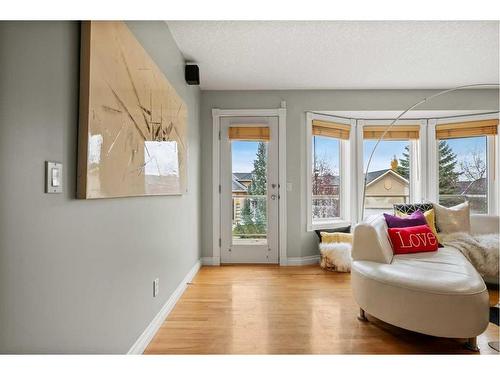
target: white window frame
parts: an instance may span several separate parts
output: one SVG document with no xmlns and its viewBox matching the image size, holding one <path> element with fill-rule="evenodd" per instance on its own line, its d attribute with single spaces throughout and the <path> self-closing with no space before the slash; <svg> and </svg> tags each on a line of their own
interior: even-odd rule
<svg viewBox="0 0 500 375">
<path fill-rule="evenodd" d="M 307 226 L 307 231 L 312 231 L 320 229 L 334 228 L 349 225 L 356 221 L 353 215 L 353 205 L 354 197 L 349 186 L 355 186 L 355 179 L 356 174 L 352 172 L 353 159 L 355 161 L 355 151 L 353 146 L 355 141 L 356 130 L 355 120 L 341 118 L 328 115 L 319 114 L 311 112 L 306 112 L 306 154 L 306 188 L 307 194 L 306 198 Z M 350 140 L 345 140 L 339 139 L 340 144 L 339 151 L 339 157 L 340 163 L 339 167 L 340 183 L 340 217 L 318 221 L 313 221 L 312 216 L 312 166 L 313 162 L 312 155 L 312 124 L 313 120 L 331 121 L 351 126 L 350 135 Z"/>
<path fill-rule="evenodd" d="M 498 119 L 498 114 L 475 115 L 451 117 L 443 119 L 428 119 L 428 143 L 427 141 L 429 159 L 428 162 L 428 196 L 431 201 L 435 202 L 439 202 L 439 187 L 438 164 L 438 143 L 436 139 L 436 125 L 443 123 L 448 123 L 485 120 L 490 119 Z M 488 204 L 488 210 L 487 214 L 492 215 L 496 215 L 500 212 L 499 199 L 499 175 L 500 171 L 499 160 L 499 154 L 500 150 L 499 145 L 498 135 L 494 136 L 487 136 L 487 148 L 486 152 L 488 173 L 487 171 L 488 183 L 488 190 L 487 194 Z M 500 132 L 500 124 L 497 132 Z"/>
<path fill-rule="evenodd" d="M 425 200 L 425 191 L 423 191 L 426 181 L 425 164 L 425 145 L 427 121 L 423 119 L 413 119 L 411 120 L 400 120 L 392 127 L 396 130 L 398 126 L 413 125 L 419 125 L 419 140 L 409 140 L 410 156 L 410 166 L 409 197 L 409 202 L 420 202 Z M 358 176 L 358 180 L 361 182 L 358 187 L 358 206 L 357 211 L 360 218 L 362 217 L 362 211 L 363 188 L 365 167 L 364 166 L 364 141 L 363 132 L 364 126 L 377 125 L 390 125 L 393 120 L 376 119 L 364 120 L 357 120 L 357 144 L 358 154 L 357 158 L 358 162 L 357 166 Z"/>
</svg>

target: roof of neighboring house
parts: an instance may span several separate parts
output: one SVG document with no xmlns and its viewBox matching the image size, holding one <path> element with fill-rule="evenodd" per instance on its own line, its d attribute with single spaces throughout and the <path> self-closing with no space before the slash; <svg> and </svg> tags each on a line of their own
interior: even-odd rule
<svg viewBox="0 0 500 375">
<path fill-rule="evenodd" d="M 247 187 L 238 181 L 238 180 L 234 173 L 232 176 L 232 192 L 247 192 Z"/>
<path fill-rule="evenodd" d="M 367 183 L 371 183 L 374 180 L 378 178 L 383 175 L 389 171 L 389 169 L 384 169 L 382 170 L 375 171 L 369 172 L 367 174 Z"/>
<path fill-rule="evenodd" d="M 408 183 L 408 181 L 403 177 L 397 173 L 390 169 L 385 169 L 383 170 L 373 171 L 368 173 L 367 177 L 367 183 L 368 185 L 376 180 L 380 179 L 381 178 L 385 175 L 389 173 L 393 174 L 394 175 L 398 178 L 403 180 L 404 182 Z M 333 180 L 327 181 L 333 185 L 337 185 L 340 184 L 340 176 L 336 175 L 332 175 L 328 174 L 323 176 L 318 176 L 319 179 L 327 179 L 331 178 Z"/>
<path fill-rule="evenodd" d="M 383 169 L 385 170 L 380 170 L 376 171 L 368 172 L 367 177 L 367 186 L 382 178 L 384 175 L 389 174 L 389 173 L 402 180 L 406 183 L 408 183 L 408 180 L 403 177 L 399 174 L 395 172 L 391 169 Z"/>
<path fill-rule="evenodd" d="M 232 174 L 232 192 L 247 192 L 247 187 L 239 181 L 252 180 L 252 173 L 246 173 L 236 172 Z M 390 173 L 407 183 L 409 181 L 397 173 L 390 169 L 385 169 L 383 170 L 373 171 L 368 173 L 367 177 L 367 186 L 376 180 L 380 179 L 386 174 Z M 340 176 L 336 175 L 326 175 L 324 176 L 319 176 L 319 178 L 332 178 L 331 184 L 336 185 L 340 184 Z M 468 192 L 468 194 L 475 194 L 472 192 Z M 463 188 L 468 186 L 471 182 L 467 182 L 468 185 Z M 461 183 L 466 183 L 464 182 L 458 182 Z"/>
<path fill-rule="evenodd" d="M 480 194 L 486 194 L 487 190 L 487 183 L 486 178 L 480 178 L 480 179 L 473 181 L 458 181 L 457 185 L 457 189 L 460 195 L 461 194 L 469 195 Z"/>
<path fill-rule="evenodd" d="M 238 181 L 248 181 L 252 180 L 252 173 L 250 172 L 236 172 L 232 174 L 234 175 Z"/>
</svg>

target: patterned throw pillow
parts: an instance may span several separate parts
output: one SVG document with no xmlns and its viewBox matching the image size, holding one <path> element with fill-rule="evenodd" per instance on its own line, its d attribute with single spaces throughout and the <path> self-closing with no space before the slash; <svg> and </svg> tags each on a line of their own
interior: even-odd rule
<svg viewBox="0 0 500 375">
<path fill-rule="evenodd" d="M 415 203 L 413 204 L 394 204 L 393 206 L 394 212 L 397 216 L 398 212 L 400 213 L 409 215 L 416 211 L 420 211 L 423 213 L 433 208 L 433 204 L 431 203 Z"/>
</svg>

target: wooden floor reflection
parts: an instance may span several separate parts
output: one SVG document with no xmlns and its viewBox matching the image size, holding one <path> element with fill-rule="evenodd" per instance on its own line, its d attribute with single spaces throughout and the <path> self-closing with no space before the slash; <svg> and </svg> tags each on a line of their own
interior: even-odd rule
<svg viewBox="0 0 500 375">
<path fill-rule="evenodd" d="M 463 347 L 464 340 L 438 338 L 415 333 L 389 325 L 368 315 L 369 323 L 364 323 L 357 320 L 358 307 L 352 297 L 349 274 L 326 272 L 315 266 L 288 267 L 270 266 L 237 266 L 203 267 L 183 295 L 146 350 L 145 354 L 378 354 L 415 354 L 419 353 L 474 354 Z M 481 335 L 478 341 L 482 354 L 499 354 L 488 346 L 488 342 L 499 339 L 498 327 L 490 324 L 486 332 Z M 491 305 L 498 303 L 498 289 L 490 292 Z"/>
</svg>

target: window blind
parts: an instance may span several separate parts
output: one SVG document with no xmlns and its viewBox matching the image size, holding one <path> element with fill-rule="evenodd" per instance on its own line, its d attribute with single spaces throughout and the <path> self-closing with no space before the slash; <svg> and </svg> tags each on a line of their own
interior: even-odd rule
<svg viewBox="0 0 500 375">
<path fill-rule="evenodd" d="M 341 139 L 348 140 L 350 135 L 350 125 L 320 120 L 312 120 L 312 131 L 313 135 L 318 136 L 322 136 Z"/>
<path fill-rule="evenodd" d="M 419 139 L 420 125 L 395 125 L 384 135 L 384 140 L 404 140 Z M 379 139 L 383 134 L 389 125 L 368 125 L 363 127 L 363 135 L 364 139 Z"/>
<path fill-rule="evenodd" d="M 497 135 L 499 120 L 497 119 L 492 119 L 490 120 L 485 120 L 464 122 L 441 124 L 436 125 L 436 139 L 446 139 L 459 138 L 494 135 Z"/>
<path fill-rule="evenodd" d="M 269 127 L 260 127 L 254 126 L 250 127 L 238 126 L 230 126 L 228 132 L 228 136 L 230 140 L 250 140 L 265 141 L 269 141 L 270 137 L 270 132 Z"/>
</svg>

